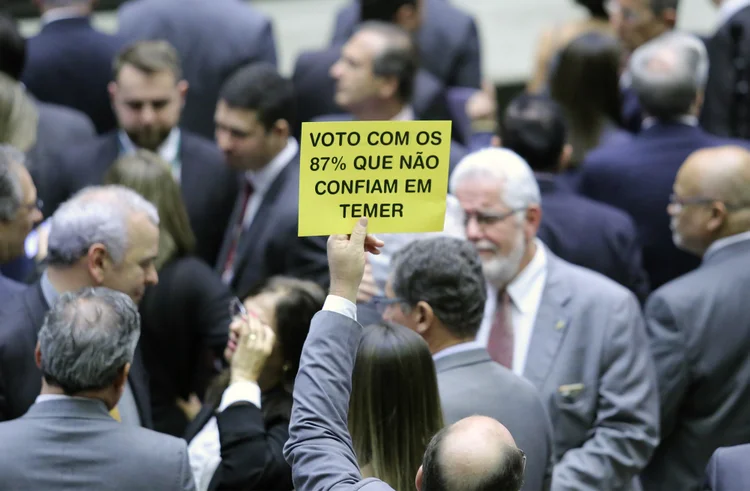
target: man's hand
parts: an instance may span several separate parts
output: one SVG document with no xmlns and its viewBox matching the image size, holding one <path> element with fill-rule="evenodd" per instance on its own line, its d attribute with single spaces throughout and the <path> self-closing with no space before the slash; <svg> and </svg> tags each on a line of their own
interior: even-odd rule
<svg viewBox="0 0 750 491">
<path fill-rule="evenodd" d="M 357 295 L 364 271 L 365 265 L 365 252 L 380 254 L 379 248 L 385 244 L 372 236 L 367 236 L 367 218 L 361 218 L 355 225 L 351 235 L 333 235 L 329 237 L 327 247 L 331 282 L 330 293 L 347 299 L 354 303 L 357 299 Z"/>
<path fill-rule="evenodd" d="M 250 317 L 236 318 L 231 325 L 235 330 L 239 330 L 240 334 L 236 349 L 231 359 L 231 382 L 247 381 L 257 383 L 267 360 L 273 349 L 275 341 L 275 335 L 271 327 L 264 324 L 256 317 Z"/>
<path fill-rule="evenodd" d="M 357 301 L 361 303 L 368 303 L 372 298 L 380 293 L 380 290 L 374 278 L 370 262 L 366 260 L 363 279 L 358 290 Z"/>
</svg>

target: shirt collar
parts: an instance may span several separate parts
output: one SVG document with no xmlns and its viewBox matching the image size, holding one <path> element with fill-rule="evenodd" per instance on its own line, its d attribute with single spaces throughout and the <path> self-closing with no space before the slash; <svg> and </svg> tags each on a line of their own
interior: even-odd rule
<svg viewBox="0 0 750 491">
<path fill-rule="evenodd" d="M 719 7 L 717 22 L 717 28 L 722 26 L 732 18 L 737 12 L 750 5 L 750 0 L 727 0 Z"/>
<path fill-rule="evenodd" d="M 688 126 L 697 127 L 699 123 L 698 118 L 694 116 L 690 115 L 684 115 L 674 119 L 673 122 L 686 125 Z M 651 117 L 645 117 L 642 124 L 642 129 L 647 129 L 656 125 L 661 122 L 655 118 Z"/>
<path fill-rule="evenodd" d="M 59 298 L 60 294 L 51 283 L 48 277 L 47 271 L 45 270 L 41 277 L 40 284 L 44 298 L 47 303 L 49 308 L 51 309 Z"/>
<path fill-rule="evenodd" d="M 60 7 L 49 10 L 41 16 L 40 21 L 43 26 L 59 20 L 83 18 L 88 17 L 80 14 L 78 8 L 73 7 Z"/>
<path fill-rule="evenodd" d="M 545 271 L 547 263 L 547 257 L 545 247 L 541 241 L 535 238 L 536 250 L 534 256 L 530 262 L 516 277 L 508 286 L 506 290 L 513 304 L 517 308 L 523 313 L 530 313 L 535 307 L 531 301 L 530 294 L 538 277 Z"/>
<path fill-rule="evenodd" d="M 166 139 L 162 143 L 157 150 L 160 157 L 168 163 L 172 164 L 178 160 L 179 151 L 181 136 L 181 132 L 179 128 L 175 127 L 170 132 Z M 133 153 L 137 151 L 138 147 L 134 144 L 125 131 L 120 130 L 118 134 L 122 147 L 124 153 Z"/>
<path fill-rule="evenodd" d="M 300 148 L 296 140 L 290 136 L 284 149 L 275 156 L 266 166 L 259 170 L 255 171 L 247 171 L 245 174 L 246 178 L 253 186 L 253 194 L 263 195 L 268 188 L 278 175 L 294 157 Z"/>
<path fill-rule="evenodd" d="M 447 356 L 454 354 L 472 350 L 478 347 L 481 347 L 482 345 L 476 341 L 469 341 L 457 344 L 444 349 L 438 352 L 433 355 L 433 360 L 436 361 Z"/>
<path fill-rule="evenodd" d="M 413 109 L 411 105 L 407 105 L 402 108 L 402 110 L 390 120 L 395 121 L 411 121 L 415 119 L 415 114 Z"/>
<path fill-rule="evenodd" d="M 738 243 L 743 241 L 750 240 L 750 231 L 747 231 L 730 236 L 719 239 L 713 242 L 706 251 L 703 256 L 703 261 L 705 261 L 712 255 L 716 253 L 720 250 L 731 245 Z"/>
</svg>

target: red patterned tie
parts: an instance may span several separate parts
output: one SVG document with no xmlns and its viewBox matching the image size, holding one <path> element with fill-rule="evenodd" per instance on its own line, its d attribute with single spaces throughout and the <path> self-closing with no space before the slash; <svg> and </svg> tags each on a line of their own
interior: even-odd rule
<svg viewBox="0 0 750 491">
<path fill-rule="evenodd" d="M 245 185 L 243 189 L 243 198 L 238 220 L 235 224 L 232 233 L 232 239 L 223 270 L 225 276 L 232 271 L 236 251 L 243 229 L 243 225 L 248 203 L 253 193 L 254 189 L 252 183 L 245 179 L 244 181 Z"/>
<path fill-rule="evenodd" d="M 498 295 L 497 303 L 490 332 L 487 349 L 492 359 L 510 369 L 512 369 L 513 362 L 514 340 L 514 333 L 512 323 L 511 301 L 509 296 L 505 291 L 501 291 Z"/>
</svg>

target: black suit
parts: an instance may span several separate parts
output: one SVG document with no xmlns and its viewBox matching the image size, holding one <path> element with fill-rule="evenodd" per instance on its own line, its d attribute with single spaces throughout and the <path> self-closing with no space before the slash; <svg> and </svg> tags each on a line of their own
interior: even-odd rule
<svg viewBox="0 0 750 491">
<path fill-rule="evenodd" d="M 237 175 L 225 165 L 223 156 L 214 143 L 200 136 L 181 130 L 180 146 L 178 156 L 181 166 L 181 183 L 182 195 L 196 240 L 196 254 L 211 265 L 216 260 L 237 193 Z M 121 154 L 121 146 L 117 131 L 112 131 L 88 142 L 70 148 L 60 156 L 54 170 L 49 170 L 58 186 L 49 188 L 48 194 L 39 194 L 44 201 L 44 214 L 49 217 L 59 205 L 73 194 L 86 186 L 102 184 L 108 170 Z"/>
<path fill-rule="evenodd" d="M 4 308 L 0 314 L 1 323 L 0 328 L 0 421 L 14 419 L 24 415 L 41 391 L 42 374 L 36 364 L 34 354 L 37 342 L 37 336 L 49 308 L 42 291 L 40 283 L 36 283 L 17 296 L 15 301 Z M 148 389 L 148 379 L 137 349 L 130 371 L 128 381 L 135 400 L 142 426 L 146 428 L 152 428 L 151 410 Z"/>
<path fill-rule="evenodd" d="M 299 165 L 299 154 L 297 154 L 276 177 L 264 194 L 260 205 L 250 225 L 243 230 L 237 245 L 233 263 L 233 276 L 229 286 L 237 295 L 242 295 L 267 278 L 277 275 L 283 275 L 311 280 L 325 286 L 329 283 L 326 244 L 326 237 L 298 237 Z M 237 200 L 216 266 L 218 274 L 222 274 L 231 247 L 234 227 L 238 222 L 242 212 L 243 196 L 239 195 Z"/>
<path fill-rule="evenodd" d="M 212 478 L 208 490 L 213 491 L 221 489 L 254 489 L 268 491 L 287 491 L 294 488 L 291 478 L 291 469 L 284 458 L 282 450 L 288 438 L 288 432 L 292 403 L 292 396 L 281 387 L 262 394 L 261 401 L 262 410 L 247 402 L 237 402 L 218 414 L 213 406 L 205 405 L 186 430 L 185 438 L 189 443 L 208 422 L 212 416 L 216 416 L 218 425 L 221 445 L 221 463 Z"/>
<path fill-rule="evenodd" d="M 295 65 L 293 77 L 297 101 L 298 118 L 300 122 L 311 121 L 319 116 L 344 112 L 334 101 L 336 81 L 329 74 L 331 68 L 340 57 L 341 46 L 337 45 L 318 51 L 303 52 L 298 58 Z M 451 116 L 447 104 L 445 88 L 439 79 L 426 70 L 420 69 L 415 79 L 414 86 L 414 91 L 411 104 L 418 119 L 427 120 L 450 120 Z"/>
<path fill-rule="evenodd" d="M 117 126 L 107 89 L 107 85 L 112 78 L 112 61 L 125 43 L 119 36 L 108 35 L 93 28 L 88 17 L 77 17 L 53 21 L 43 26 L 39 34 L 29 39 L 27 45 L 27 59 L 22 77 L 23 82 L 32 94 L 42 101 L 63 105 L 79 110 L 89 116 L 99 133 L 109 131 Z"/>
<path fill-rule="evenodd" d="M 543 214 L 538 236 L 550 250 L 563 259 L 606 275 L 634 292 L 643 303 L 649 292 L 647 275 L 642 265 L 641 248 L 633 220 L 624 212 L 608 205 L 580 196 L 569 190 L 565 185 L 558 182 L 559 177 L 548 175 L 536 175 L 542 197 Z"/>
</svg>

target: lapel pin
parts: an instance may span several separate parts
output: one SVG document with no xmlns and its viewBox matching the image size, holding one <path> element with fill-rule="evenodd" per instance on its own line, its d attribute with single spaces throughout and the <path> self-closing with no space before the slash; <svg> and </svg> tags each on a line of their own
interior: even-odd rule
<svg viewBox="0 0 750 491">
<path fill-rule="evenodd" d="M 558 320 L 555 326 L 556 331 L 557 330 L 560 330 L 565 328 L 566 324 L 564 320 Z"/>
</svg>

